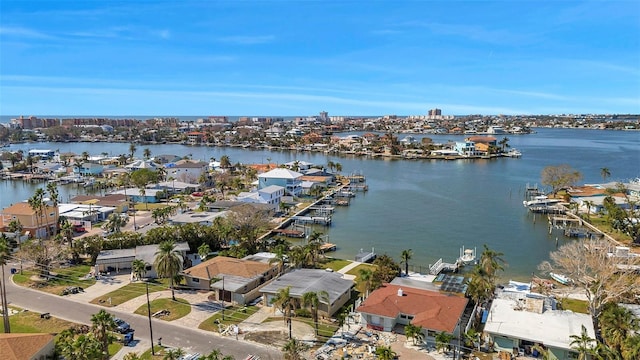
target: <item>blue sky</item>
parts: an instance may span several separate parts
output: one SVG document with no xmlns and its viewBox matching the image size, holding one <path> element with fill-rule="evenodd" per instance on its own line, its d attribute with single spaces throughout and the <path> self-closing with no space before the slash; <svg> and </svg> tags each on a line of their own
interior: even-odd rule
<svg viewBox="0 0 640 360">
<path fill-rule="evenodd" d="M 640 1 L 330 1 L 119 1 L 1 0 L 0 5 L 0 115 L 309 115 L 328 110 L 329 115 L 424 114 L 431 108 L 440 107 L 444 114 L 640 113 Z"/>
</svg>

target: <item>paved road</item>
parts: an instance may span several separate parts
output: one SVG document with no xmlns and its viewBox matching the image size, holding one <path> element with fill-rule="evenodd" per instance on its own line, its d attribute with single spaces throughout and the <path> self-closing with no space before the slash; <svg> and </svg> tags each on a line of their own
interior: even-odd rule
<svg viewBox="0 0 640 360">
<path fill-rule="evenodd" d="M 257 344 L 217 336 L 210 332 L 180 326 L 156 319 L 152 320 L 154 343 L 157 343 L 159 337 L 162 337 L 162 344 L 174 347 L 181 347 L 188 352 L 205 354 L 216 348 L 226 355 L 232 355 L 238 360 L 246 358 L 250 354 L 259 355 L 261 359 L 283 359 L 281 352 L 275 349 Z M 104 308 L 97 305 L 74 301 L 64 297 L 41 292 L 31 289 L 18 286 L 7 280 L 6 284 L 8 303 L 17 307 L 41 313 L 49 312 L 53 316 L 77 323 L 90 324 L 91 315 Z M 115 308 L 106 309 L 116 316 L 126 319 L 135 330 L 135 336 L 149 341 L 150 333 L 148 318 L 143 316 L 119 311 Z M 4 270 L 19 266 L 15 264 L 8 264 Z M 5 271 L 5 280 L 9 279 L 9 271 Z"/>
</svg>

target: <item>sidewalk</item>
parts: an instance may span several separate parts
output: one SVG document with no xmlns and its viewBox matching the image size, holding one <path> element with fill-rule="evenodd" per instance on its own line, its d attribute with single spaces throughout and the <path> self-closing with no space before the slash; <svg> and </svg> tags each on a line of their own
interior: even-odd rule
<svg viewBox="0 0 640 360">
<path fill-rule="evenodd" d="M 361 262 L 353 261 L 350 264 L 342 268 L 337 271 L 338 273 L 343 274 L 343 278 L 349 280 L 353 280 L 357 277 L 354 275 L 347 274 L 347 272 L 360 265 L 364 263 Z"/>
<path fill-rule="evenodd" d="M 87 288 L 82 292 L 75 294 L 71 294 L 66 296 L 71 300 L 88 303 L 92 300 L 122 287 L 130 283 L 130 274 L 120 274 L 122 275 L 106 276 L 102 276 L 97 280 L 95 284 Z"/>
</svg>

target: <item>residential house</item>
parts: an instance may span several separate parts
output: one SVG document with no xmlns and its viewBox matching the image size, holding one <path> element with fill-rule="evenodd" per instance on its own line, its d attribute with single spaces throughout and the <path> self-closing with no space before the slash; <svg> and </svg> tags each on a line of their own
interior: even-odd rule
<svg viewBox="0 0 640 360">
<path fill-rule="evenodd" d="M 287 168 L 297 172 L 303 172 L 306 170 L 310 169 L 315 164 L 304 161 L 299 161 L 295 160 L 297 161 L 286 162 L 288 163 L 282 164 Z"/>
<path fill-rule="evenodd" d="M 561 360 L 578 359 L 578 354 L 571 344 L 573 335 L 580 337 L 583 325 L 589 337 L 596 338 L 591 315 L 576 313 L 566 310 L 556 310 L 555 305 L 555 300 L 539 294 L 529 293 L 503 293 L 493 300 L 484 327 L 484 332 L 488 335 L 496 350 L 501 351 L 524 353 L 532 352 L 532 347 L 537 344 L 549 351 L 550 358 Z"/>
<path fill-rule="evenodd" d="M 174 215 L 169 218 L 169 223 L 174 225 L 189 224 L 198 224 L 210 226 L 214 224 L 215 219 L 219 217 L 224 217 L 227 215 L 227 211 L 209 212 L 211 211 L 201 211 L 197 212 L 191 211 L 185 212 L 180 212 Z"/>
<path fill-rule="evenodd" d="M 145 277 L 152 278 L 157 278 L 157 273 L 153 266 L 159 245 L 155 244 L 153 245 L 145 245 L 136 247 L 131 249 L 124 249 L 104 250 L 100 252 L 96 260 L 95 267 L 95 273 L 106 272 L 118 272 L 122 270 L 130 270 L 134 259 L 142 260 L 147 264 Z M 175 243 L 175 250 L 178 251 L 183 261 L 187 258 L 186 254 L 190 249 L 187 242 Z"/>
<path fill-rule="evenodd" d="M 476 146 L 474 142 L 472 141 L 467 141 L 469 140 L 461 142 L 456 142 L 454 148 L 454 149 L 459 155 L 466 156 L 478 156 L 482 153 L 481 152 L 476 150 Z"/>
<path fill-rule="evenodd" d="M 218 256 L 185 270 L 182 274 L 186 281 L 187 286 L 194 289 L 201 290 L 215 290 L 217 300 L 233 303 L 244 304 L 260 296 L 259 287 L 277 275 L 277 266 L 263 262 L 220 256 Z"/>
<path fill-rule="evenodd" d="M 285 168 L 277 168 L 258 175 L 259 182 L 258 189 L 262 189 L 272 185 L 277 185 L 285 188 L 285 194 L 292 196 L 299 196 L 302 190 L 301 180 L 302 174 Z"/>
<path fill-rule="evenodd" d="M 183 182 L 190 183 L 198 183 L 202 175 L 207 173 L 209 163 L 193 160 L 180 160 L 175 163 L 167 164 L 167 171 L 166 169 L 167 179 L 172 178 Z"/>
<path fill-rule="evenodd" d="M 104 170 L 104 166 L 100 164 L 96 163 L 88 162 L 83 162 L 85 163 L 77 164 L 73 165 L 73 173 L 78 175 L 85 176 L 101 176 Z"/>
<path fill-rule="evenodd" d="M 81 224 L 90 229 L 92 223 L 106 220 L 110 214 L 116 212 L 116 207 L 103 206 L 97 205 L 98 201 L 96 200 L 89 200 L 82 204 L 59 204 L 59 216 L 65 217 L 69 221 L 75 224 Z"/>
<path fill-rule="evenodd" d="M 55 345 L 54 341 L 55 337 L 53 334 L 43 333 L 0 333 L 0 352 L 3 360 L 38 360 L 53 359 L 54 355 Z"/>
<path fill-rule="evenodd" d="M 161 201 L 161 199 L 165 197 L 166 193 L 163 189 L 159 188 L 150 188 L 148 187 L 144 189 L 144 195 L 141 193 L 139 188 L 135 187 L 131 187 L 125 189 L 113 191 L 108 195 L 112 195 L 116 194 L 120 195 L 124 195 L 131 201 L 137 203 L 156 203 Z"/>
<path fill-rule="evenodd" d="M 40 216 L 36 216 L 36 211 L 30 206 L 28 202 L 20 202 L 3 209 L 0 218 L 0 228 L 7 229 L 11 221 L 17 220 L 22 224 L 24 233 L 36 237 L 45 237 L 50 234 L 53 234 L 55 226 L 57 226 L 59 215 L 59 211 L 58 207 L 54 207 L 50 204 L 45 204 L 42 209 Z"/>
<path fill-rule="evenodd" d="M 236 196 L 236 200 L 240 202 L 251 203 L 263 204 L 267 204 L 271 206 L 274 211 L 278 210 L 280 206 L 281 200 L 285 192 L 285 188 L 281 186 L 275 185 L 271 185 L 255 191 L 249 192 L 242 192 Z"/>
<path fill-rule="evenodd" d="M 319 312 L 329 316 L 333 315 L 337 311 L 350 299 L 352 289 L 354 285 L 353 281 L 345 279 L 339 273 L 318 269 L 297 269 L 282 275 L 263 287 L 260 291 L 264 297 L 264 304 L 268 306 L 272 306 L 272 302 L 278 291 L 288 287 L 290 296 L 294 298 L 301 299 L 304 293 L 313 292 L 319 293 L 325 290 L 328 294 L 328 301 L 320 296 Z"/>
<path fill-rule="evenodd" d="M 109 194 L 104 196 L 94 195 L 79 195 L 74 197 L 70 199 L 70 203 L 74 204 L 95 205 L 105 207 L 111 207 L 115 208 L 114 212 L 121 213 L 128 213 L 128 202 L 126 197 L 122 194 Z"/>
<path fill-rule="evenodd" d="M 141 169 L 149 169 L 155 171 L 161 166 L 152 161 L 146 160 L 137 160 L 132 163 L 125 166 L 125 168 L 129 169 L 133 171 Z"/>
<path fill-rule="evenodd" d="M 356 310 L 361 314 L 362 325 L 368 328 L 383 331 L 392 331 L 397 326 L 403 326 L 410 324 L 422 327 L 426 338 L 434 338 L 437 333 L 443 332 L 458 336 L 461 332 L 461 321 L 469 300 L 462 296 L 454 295 L 431 290 L 391 284 L 384 284 L 383 286 L 373 291 Z"/>
</svg>

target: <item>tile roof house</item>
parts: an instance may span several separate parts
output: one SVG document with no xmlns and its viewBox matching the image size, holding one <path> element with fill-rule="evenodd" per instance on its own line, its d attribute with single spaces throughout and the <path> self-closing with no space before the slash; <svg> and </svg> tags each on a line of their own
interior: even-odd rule
<svg viewBox="0 0 640 360">
<path fill-rule="evenodd" d="M 57 224 L 59 216 L 59 209 L 50 205 L 45 205 L 39 220 L 37 217 L 35 210 L 30 206 L 28 202 L 20 202 L 3 209 L 0 215 L 0 229 L 6 229 L 12 220 L 18 220 L 22 224 L 24 233 L 28 233 L 33 236 L 38 237 L 45 237 L 47 233 L 52 234 L 54 226 Z"/>
<path fill-rule="evenodd" d="M 2 360 L 28 360 L 51 359 L 54 355 L 54 335 L 46 333 L 0 333 L 0 352 Z"/>
<path fill-rule="evenodd" d="M 447 294 L 436 291 L 421 289 L 390 284 L 386 284 L 372 292 L 356 310 L 361 313 L 363 325 L 368 328 L 385 331 L 391 331 L 397 325 L 406 325 L 410 323 L 416 326 L 421 326 L 428 337 L 433 337 L 438 332 L 444 332 L 455 335 L 460 334 L 459 324 L 468 302 L 466 298 L 459 296 Z"/>
<path fill-rule="evenodd" d="M 240 304 L 244 304 L 260 296 L 259 287 L 277 275 L 277 266 L 263 262 L 222 256 L 218 256 L 185 270 L 182 274 L 190 288 L 208 290 L 215 289 L 217 299 Z"/>
<path fill-rule="evenodd" d="M 319 269 L 297 269 L 282 275 L 270 283 L 264 286 L 260 291 L 264 296 L 264 304 L 271 307 L 271 302 L 280 289 L 289 287 L 290 297 L 301 299 L 302 295 L 307 292 L 314 292 L 327 291 L 329 300 L 328 303 L 324 300 L 320 299 L 319 311 L 330 316 L 342 307 L 350 298 L 354 282 L 343 278 L 341 274 Z"/>
</svg>

